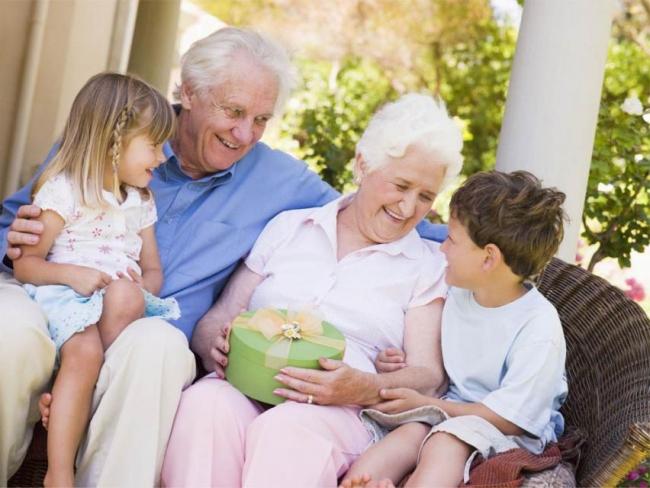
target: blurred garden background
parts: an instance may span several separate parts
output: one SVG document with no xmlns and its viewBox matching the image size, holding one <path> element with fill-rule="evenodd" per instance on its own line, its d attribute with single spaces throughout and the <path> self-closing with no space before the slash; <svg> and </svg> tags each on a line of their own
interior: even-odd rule
<svg viewBox="0 0 650 488">
<path fill-rule="evenodd" d="M 351 165 L 355 144 L 372 113 L 382 104 L 407 91 L 425 90 L 441 96 L 464 130 L 464 176 L 495 167 L 497 144 L 503 115 L 523 2 L 514 0 L 332 0 L 317 3 L 307 0 L 195 0 L 184 2 L 196 20 L 180 32 L 181 53 L 193 38 L 201 37 L 219 25 L 250 26 L 273 35 L 292 51 L 301 80 L 282 117 L 264 138 L 273 146 L 281 148 L 308 162 L 323 178 L 341 191 L 351 187 Z M 618 286 L 650 313 L 650 202 L 650 0 L 619 0 L 610 42 L 597 127 L 576 262 Z M 433 219 L 445 221 L 449 195 L 453 188 L 437 200 Z"/>
</svg>

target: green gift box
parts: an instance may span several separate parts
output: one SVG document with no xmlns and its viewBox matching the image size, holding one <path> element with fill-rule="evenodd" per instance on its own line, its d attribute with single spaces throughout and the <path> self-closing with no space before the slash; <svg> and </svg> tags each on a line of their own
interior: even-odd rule
<svg viewBox="0 0 650 488">
<path fill-rule="evenodd" d="M 244 312 L 233 321 L 229 337 L 230 349 L 228 356 L 228 364 L 225 372 L 227 380 L 244 394 L 259 401 L 273 405 L 281 404 L 285 399 L 274 394 L 274 389 L 287 387 L 274 379 L 279 369 L 285 366 L 292 366 L 301 368 L 320 369 L 319 358 L 342 359 L 345 348 L 345 337 L 331 324 L 318 318 L 309 312 L 273 309 L 261 309 L 254 312 Z"/>
</svg>

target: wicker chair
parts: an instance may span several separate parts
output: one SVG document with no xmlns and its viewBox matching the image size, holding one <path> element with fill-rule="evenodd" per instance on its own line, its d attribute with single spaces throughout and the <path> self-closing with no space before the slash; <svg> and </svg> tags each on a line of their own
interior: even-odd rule
<svg viewBox="0 0 650 488">
<path fill-rule="evenodd" d="M 568 348 L 567 367 L 570 394 L 562 410 L 568 425 L 577 427 L 588 435 L 577 473 L 578 486 L 613 486 L 642 459 L 650 455 L 650 320 L 642 309 L 618 289 L 580 268 L 554 258 L 538 280 L 538 288 L 557 308 L 563 325 Z M 41 486 L 46 467 L 44 433 L 38 425 L 25 464 L 9 482 L 9 486 Z"/>
<path fill-rule="evenodd" d="M 616 287 L 576 266 L 554 259 L 545 270 L 538 281 L 539 290 L 554 304 L 561 318 L 567 344 L 567 371 L 569 382 L 569 396 L 562 410 L 568 425 L 577 426 L 587 434 L 587 441 L 584 447 L 577 473 L 578 486 L 613 486 L 623 478 L 629 470 L 650 454 L 650 320 L 643 310 Z"/>
</svg>

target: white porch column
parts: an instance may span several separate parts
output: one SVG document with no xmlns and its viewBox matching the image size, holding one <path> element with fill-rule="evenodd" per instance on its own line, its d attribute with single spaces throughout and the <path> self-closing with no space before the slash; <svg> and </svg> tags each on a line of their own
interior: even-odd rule
<svg viewBox="0 0 650 488">
<path fill-rule="evenodd" d="M 526 0 L 519 32 L 497 153 L 496 169 L 503 171 L 527 170 L 540 177 L 546 186 L 554 186 L 568 194 L 564 205 L 571 222 L 565 227 L 565 237 L 557 256 L 574 263 L 593 145 L 614 5 L 614 0 Z"/>
</svg>

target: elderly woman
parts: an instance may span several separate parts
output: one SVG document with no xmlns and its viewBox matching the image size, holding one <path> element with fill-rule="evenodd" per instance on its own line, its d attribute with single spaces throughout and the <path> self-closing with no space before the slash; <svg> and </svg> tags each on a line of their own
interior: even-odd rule
<svg viewBox="0 0 650 488">
<path fill-rule="evenodd" d="M 163 484 L 170 486 L 334 486 L 351 464 L 369 445 L 372 438 L 358 417 L 359 408 L 380 402 L 379 390 L 390 387 L 407 387 L 432 394 L 445 383 L 440 351 L 440 317 L 446 289 L 443 278 L 445 262 L 437 247 L 421 240 L 414 228 L 427 213 L 444 183 L 458 174 L 461 164 L 461 133 L 442 105 L 428 96 L 411 94 L 383 108 L 373 118 L 358 144 L 354 169 L 359 190 L 322 207 L 282 212 L 266 226 L 246 261 L 235 274 L 208 316 L 197 327 L 196 338 L 208 338 L 245 308 L 256 309 L 267 307 L 286 308 L 296 304 L 311 304 L 344 334 L 347 344 L 343 361 L 320 359 L 322 371 L 284 367 L 276 378 L 287 387 L 274 392 L 290 400 L 266 410 L 213 372 L 183 393 L 163 466 Z M 406 367 L 390 373 L 377 374 L 373 363 L 378 351 L 391 347 L 406 351 Z M 204 362 L 209 363 L 211 356 L 205 349 Z M 225 339 L 220 347 L 227 352 Z"/>
</svg>

